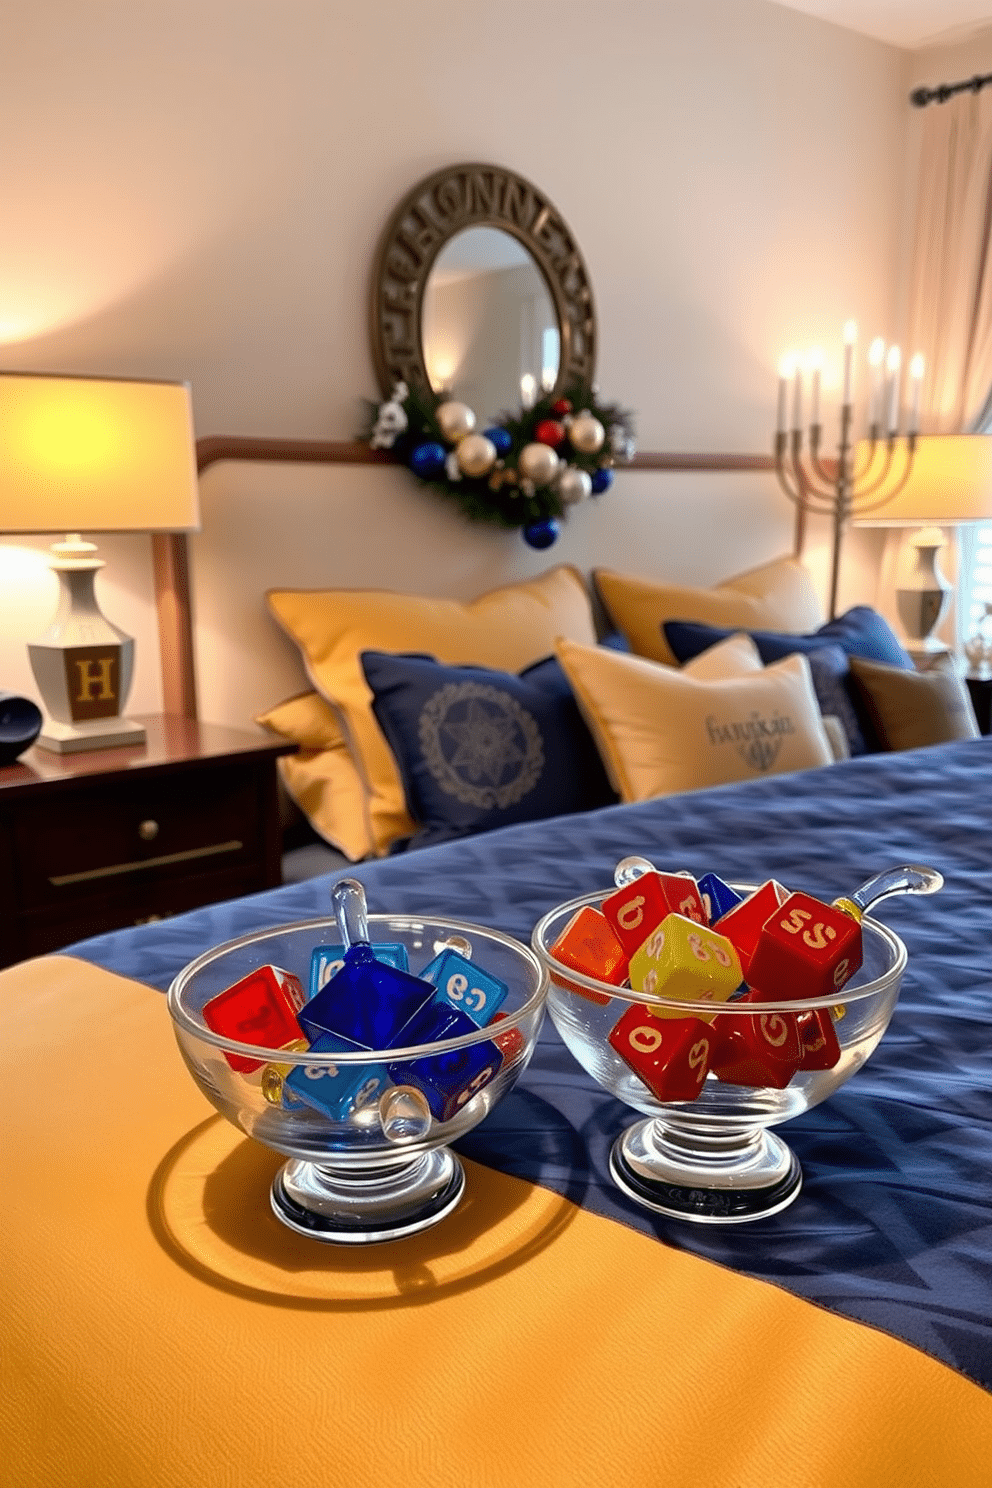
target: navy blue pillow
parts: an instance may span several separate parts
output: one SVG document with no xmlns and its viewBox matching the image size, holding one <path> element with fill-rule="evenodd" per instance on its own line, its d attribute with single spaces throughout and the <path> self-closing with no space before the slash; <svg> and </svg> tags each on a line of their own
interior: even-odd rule
<svg viewBox="0 0 992 1488">
<path fill-rule="evenodd" d="M 800 651 L 808 656 L 826 646 L 839 646 L 847 656 L 852 655 L 908 670 L 915 670 L 913 662 L 884 618 L 870 606 L 856 606 L 811 634 L 801 635 L 763 631 L 747 631 L 754 641 L 763 662 L 768 664 Z M 827 665 L 820 665 L 814 672 L 813 679 L 822 713 L 833 712 L 840 716 L 847 732 L 852 755 L 877 751 L 881 745 L 848 669 L 843 675 L 843 689 L 857 725 L 853 732 L 848 717 L 831 704 L 831 688 L 822 695 L 817 682 L 824 683 Z M 666 621 L 661 626 L 669 646 L 679 662 L 684 663 L 744 627 L 722 628 L 692 622 Z M 834 684 L 832 700 L 836 703 L 836 688 Z"/>
<path fill-rule="evenodd" d="M 409 811 L 419 830 L 405 845 L 413 848 L 516 823 L 601 807 L 617 802 L 598 753 L 560 664 L 552 656 L 524 670 L 519 676 L 482 667 L 444 665 L 428 655 L 365 651 L 359 659 L 373 696 L 372 709 L 398 765 Z"/>
</svg>

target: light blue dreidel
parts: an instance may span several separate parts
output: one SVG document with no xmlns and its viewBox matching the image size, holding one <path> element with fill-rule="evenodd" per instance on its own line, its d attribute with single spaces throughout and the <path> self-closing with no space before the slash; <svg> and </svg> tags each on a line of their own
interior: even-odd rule
<svg viewBox="0 0 992 1488">
<path fill-rule="evenodd" d="M 345 1121 L 355 1112 L 377 1100 L 390 1081 L 385 1065 L 365 1062 L 350 1064 L 316 1063 L 295 1065 L 285 1078 L 284 1087 L 302 1101 L 337 1121 Z M 361 1053 L 360 1046 L 334 1034 L 324 1034 L 311 1044 L 311 1053 Z"/>
<path fill-rule="evenodd" d="M 715 874 L 707 873 L 698 880 L 698 888 L 711 926 L 715 925 L 723 915 L 743 901 L 743 896 L 738 893 Z"/>
<path fill-rule="evenodd" d="M 328 1032 L 364 1048 L 375 1050 L 398 1046 L 397 1034 L 436 993 L 433 984 L 378 960 L 369 940 L 366 904 L 363 887 L 356 880 L 342 879 L 335 884 L 331 895 L 339 932 L 345 949 L 342 967 L 300 1011 L 297 1019 L 312 1043 Z"/>
<path fill-rule="evenodd" d="M 342 943 L 314 947 L 311 957 L 308 998 L 312 999 L 343 966 L 346 948 Z M 377 960 L 405 972 L 409 970 L 409 961 L 406 946 L 401 943 L 376 942 L 371 947 Z"/>
<path fill-rule="evenodd" d="M 437 1000 L 443 999 L 450 1006 L 467 1014 L 480 1027 L 488 1024 L 509 993 L 509 987 L 497 978 L 484 971 L 454 949 L 450 948 L 444 950 L 422 970 L 420 975 L 438 988 Z"/>
</svg>

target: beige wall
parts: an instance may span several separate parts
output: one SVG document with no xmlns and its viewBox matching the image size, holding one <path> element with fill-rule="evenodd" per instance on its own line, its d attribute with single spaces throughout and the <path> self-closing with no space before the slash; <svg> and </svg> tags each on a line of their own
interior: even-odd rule
<svg viewBox="0 0 992 1488">
<path fill-rule="evenodd" d="M 460 159 L 492 160 L 522 172 L 549 193 L 580 241 L 596 292 L 602 393 L 634 409 L 643 449 L 761 452 L 769 448 L 777 361 L 784 349 L 821 342 L 832 354 L 825 401 L 832 412 L 841 324 L 853 315 L 868 336 L 896 331 L 906 111 L 906 54 L 761 0 L 622 0 L 607 9 L 582 0 L 565 10 L 508 0 L 498 9 L 425 0 L 418 6 L 329 5 L 325 0 L 89 0 L 45 0 L 19 11 L 0 51 L 1 357 L 5 367 L 180 377 L 191 381 L 198 432 L 350 437 L 375 389 L 366 333 L 367 277 L 376 241 L 396 202 L 421 175 Z M 708 583 L 789 547 L 792 513 L 771 479 L 627 476 L 594 510 L 577 512 L 557 548 L 535 555 L 514 535 L 470 532 L 401 471 L 337 484 L 327 473 L 227 466 L 204 479 L 204 530 L 192 543 L 203 713 L 240 718 L 282 694 L 296 663 L 266 667 L 281 650 L 258 596 L 265 584 L 370 582 L 472 593 L 552 561 L 605 562 Z M 124 538 L 102 544 L 111 563 L 101 581 L 107 612 L 140 640 L 132 709 L 156 707 L 159 694 L 146 543 Z M 29 558 L 8 540 L 1 570 L 0 685 L 34 693 L 22 647 L 46 619 Z M 872 598 L 875 578 L 853 544 L 844 598 Z M 220 603 L 232 583 L 243 597 L 251 634 L 268 638 L 257 654 Z"/>
</svg>

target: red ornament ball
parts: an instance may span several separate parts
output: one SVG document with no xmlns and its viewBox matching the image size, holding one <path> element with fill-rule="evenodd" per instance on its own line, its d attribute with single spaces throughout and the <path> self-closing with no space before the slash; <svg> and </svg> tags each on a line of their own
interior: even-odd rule
<svg viewBox="0 0 992 1488">
<path fill-rule="evenodd" d="M 564 442 L 565 434 L 564 426 L 556 420 L 546 419 L 537 424 L 534 433 L 534 437 L 536 441 L 556 449 Z"/>
<path fill-rule="evenodd" d="M 573 411 L 573 405 L 568 399 L 562 398 L 555 401 L 552 405 L 553 411 L 561 417 Z"/>
</svg>

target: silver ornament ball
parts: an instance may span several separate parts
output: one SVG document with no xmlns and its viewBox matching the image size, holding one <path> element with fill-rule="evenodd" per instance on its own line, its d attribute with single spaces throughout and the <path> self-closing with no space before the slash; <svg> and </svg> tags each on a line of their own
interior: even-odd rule
<svg viewBox="0 0 992 1488">
<path fill-rule="evenodd" d="M 547 485 L 554 477 L 559 467 L 559 457 L 550 446 L 540 443 L 531 443 L 524 446 L 520 453 L 518 463 L 521 474 L 538 486 Z"/>
<path fill-rule="evenodd" d="M 457 401 L 448 401 L 439 405 L 436 410 L 437 422 L 445 437 L 452 443 L 457 443 L 473 431 L 476 421 L 474 412 L 465 404 Z"/>
<path fill-rule="evenodd" d="M 586 409 L 574 416 L 569 426 L 568 437 L 573 447 L 583 453 L 596 453 L 603 445 L 606 435 L 603 424 Z"/>
<path fill-rule="evenodd" d="M 586 471 L 573 466 L 567 466 L 560 474 L 557 481 L 557 489 L 562 501 L 566 504 L 576 504 L 588 498 L 591 494 L 592 485 L 591 478 Z"/>
<path fill-rule="evenodd" d="M 480 477 L 488 473 L 494 465 L 497 457 L 497 450 L 492 441 L 482 434 L 470 433 L 461 439 L 457 447 L 457 462 L 463 474 L 470 477 Z"/>
</svg>

